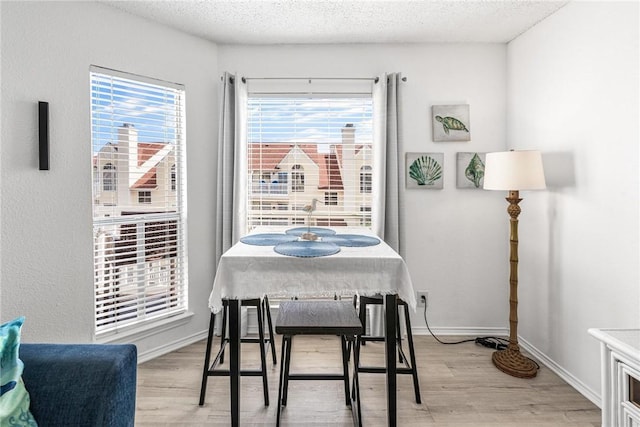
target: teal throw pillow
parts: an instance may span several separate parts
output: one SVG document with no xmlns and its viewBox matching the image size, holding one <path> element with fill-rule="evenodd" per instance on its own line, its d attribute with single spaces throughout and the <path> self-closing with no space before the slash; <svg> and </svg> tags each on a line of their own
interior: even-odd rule
<svg viewBox="0 0 640 427">
<path fill-rule="evenodd" d="M 24 366 L 23 362 L 19 359 L 20 331 L 25 318 L 21 317 L 0 326 L 0 427 L 38 427 L 36 422 L 29 410 L 30 398 L 21 377 Z"/>
</svg>

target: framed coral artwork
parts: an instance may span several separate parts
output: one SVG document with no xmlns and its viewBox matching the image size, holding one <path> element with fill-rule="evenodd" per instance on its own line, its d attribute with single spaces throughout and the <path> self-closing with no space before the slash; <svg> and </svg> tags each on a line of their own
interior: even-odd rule
<svg viewBox="0 0 640 427">
<path fill-rule="evenodd" d="M 457 152 L 456 188 L 482 189 L 484 177 L 486 153 L 470 152 Z"/>
<path fill-rule="evenodd" d="M 444 165 L 444 153 L 406 153 L 406 169 L 407 173 L 406 180 L 406 187 L 409 189 L 443 189 Z"/>
<path fill-rule="evenodd" d="M 469 105 L 436 105 L 432 106 L 432 119 L 433 141 L 437 142 L 450 141 L 470 141 L 470 120 Z"/>
</svg>

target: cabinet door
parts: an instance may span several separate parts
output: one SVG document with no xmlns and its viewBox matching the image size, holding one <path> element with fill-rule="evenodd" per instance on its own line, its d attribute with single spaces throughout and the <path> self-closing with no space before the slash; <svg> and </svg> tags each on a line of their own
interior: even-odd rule
<svg viewBox="0 0 640 427">
<path fill-rule="evenodd" d="M 623 405 L 622 412 L 622 425 L 625 427 L 640 427 L 640 414 L 636 413 L 639 411 L 634 411 L 629 408 L 625 405 Z"/>
<path fill-rule="evenodd" d="M 618 404 L 619 416 L 622 425 L 626 427 L 640 427 L 640 395 L 638 395 L 640 384 L 640 371 L 636 370 L 625 363 L 621 362 L 618 365 L 618 378 L 619 382 L 618 387 L 618 396 L 619 400 Z"/>
</svg>

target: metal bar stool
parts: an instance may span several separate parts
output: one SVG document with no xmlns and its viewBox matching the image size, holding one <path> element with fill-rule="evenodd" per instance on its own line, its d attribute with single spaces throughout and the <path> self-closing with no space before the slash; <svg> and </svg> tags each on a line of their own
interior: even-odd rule
<svg viewBox="0 0 640 427">
<path fill-rule="evenodd" d="M 273 327 L 269 300 L 266 294 L 261 300 L 257 299 L 247 300 L 242 300 L 242 306 L 253 306 L 262 311 L 262 320 L 266 317 L 268 329 L 268 337 L 263 338 L 264 342 L 269 344 L 271 351 L 273 364 L 277 365 L 277 358 L 275 346 L 274 331 Z M 223 300 L 223 313 L 221 329 L 221 346 L 222 352 L 220 360 L 220 364 L 224 363 L 224 347 L 229 340 L 226 336 L 228 313 L 228 303 Z M 257 343 L 260 338 L 242 338 L 241 343 Z M 256 302 L 260 301 L 259 307 Z"/>
<path fill-rule="evenodd" d="M 396 334 L 397 341 L 398 359 L 404 366 L 398 366 L 396 370 L 397 374 L 408 374 L 412 375 L 416 403 L 421 404 L 421 399 L 414 346 L 410 319 L 407 302 L 397 298 L 397 305 L 403 307 L 409 352 L 410 359 L 408 360 L 404 352 L 402 345 L 399 314 L 399 309 L 398 312 Z M 383 304 L 383 298 L 376 296 L 372 297 L 364 296 L 359 296 L 359 317 L 363 325 L 366 325 L 367 305 L 379 305 Z M 384 341 L 384 337 L 368 335 L 362 334 L 358 339 L 355 352 L 359 359 L 361 345 L 365 345 L 369 341 Z M 383 367 L 361 366 L 358 362 L 357 367 L 357 372 L 362 373 L 385 373 L 387 370 Z"/>
<path fill-rule="evenodd" d="M 336 301 L 314 301 L 294 300 L 281 302 L 275 330 L 279 335 L 283 333 L 277 416 L 277 426 L 280 426 L 281 410 L 287 403 L 289 380 L 339 380 L 344 381 L 345 400 L 346 405 L 351 407 L 354 425 L 361 426 L 358 373 L 356 368 L 358 364 L 357 354 L 354 346 L 354 361 L 352 391 L 350 393 L 349 376 L 349 351 L 346 342 L 353 342 L 364 330 L 354 307 L 351 302 Z M 294 335 L 338 335 L 341 339 L 343 374 L 317 374 L 312 373 L 296 374 L 290 374 L 291 351 Z"/>
<path fill-rule="evenodd" d="M 264 404 L 268 406 L 269 402 L 266 361 L 266 352 L 265 345 L 270 342 L 273 356 L 273 364 L 277 363 L 275 351 L 274 337 L 268 299 L 266 296 L 262 298 L 243 300 L 241 302 L 241 307 L 256 307 L 258 327 L 258 338 L 242 338 L 240 343 L 256 343 L 260 344 L 260 350 L 261 366 L 259 370 L 241 370 L 240 376 L 261 376 L 263 384 Z M 206 393 L 207 381 L 209 376 L 229 376 L 229 369 L 218 369 L 218 366 L 223 363 L 225 348 L 229 341 L 226 335 L 226 326 L 228 314 L 228 300 L 223 300 L 221 343 L 217 354 L 211 363 L 211 353 L 215 324 L 215 314 L 211 312 L 205 355 L 199 404 L 201 407 L 204 403 Z M 269 338 L 265 338 L 263 320 L 265 310 L 269 328 Z"/>
</svg>

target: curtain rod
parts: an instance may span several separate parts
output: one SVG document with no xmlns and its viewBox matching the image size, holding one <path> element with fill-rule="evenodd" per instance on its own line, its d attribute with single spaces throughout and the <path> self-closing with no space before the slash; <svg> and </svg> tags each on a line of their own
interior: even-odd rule
<svg viewBox="0 0 640 427">
<path fill-rule="evenodd" d="M 242 77 L 241 79 L 244 84 L 249 80 L 310 80 L 308 81 L 315 80 L 371 80 L 375 83 L 378 83 L 380 77 Z M 403 77 L 400 79 L 404 82 L 407 82 L 407 77 Z M 233 83 L 233 76 L 232 81 Z"/>
<path fill-rule="evenodd" d="M 315 80 L 373 80 L 376 84 L 380 77 L 242 77 L 243 84 L 248 80 L 310 80 L 308 81 Z"/>
</svg>

